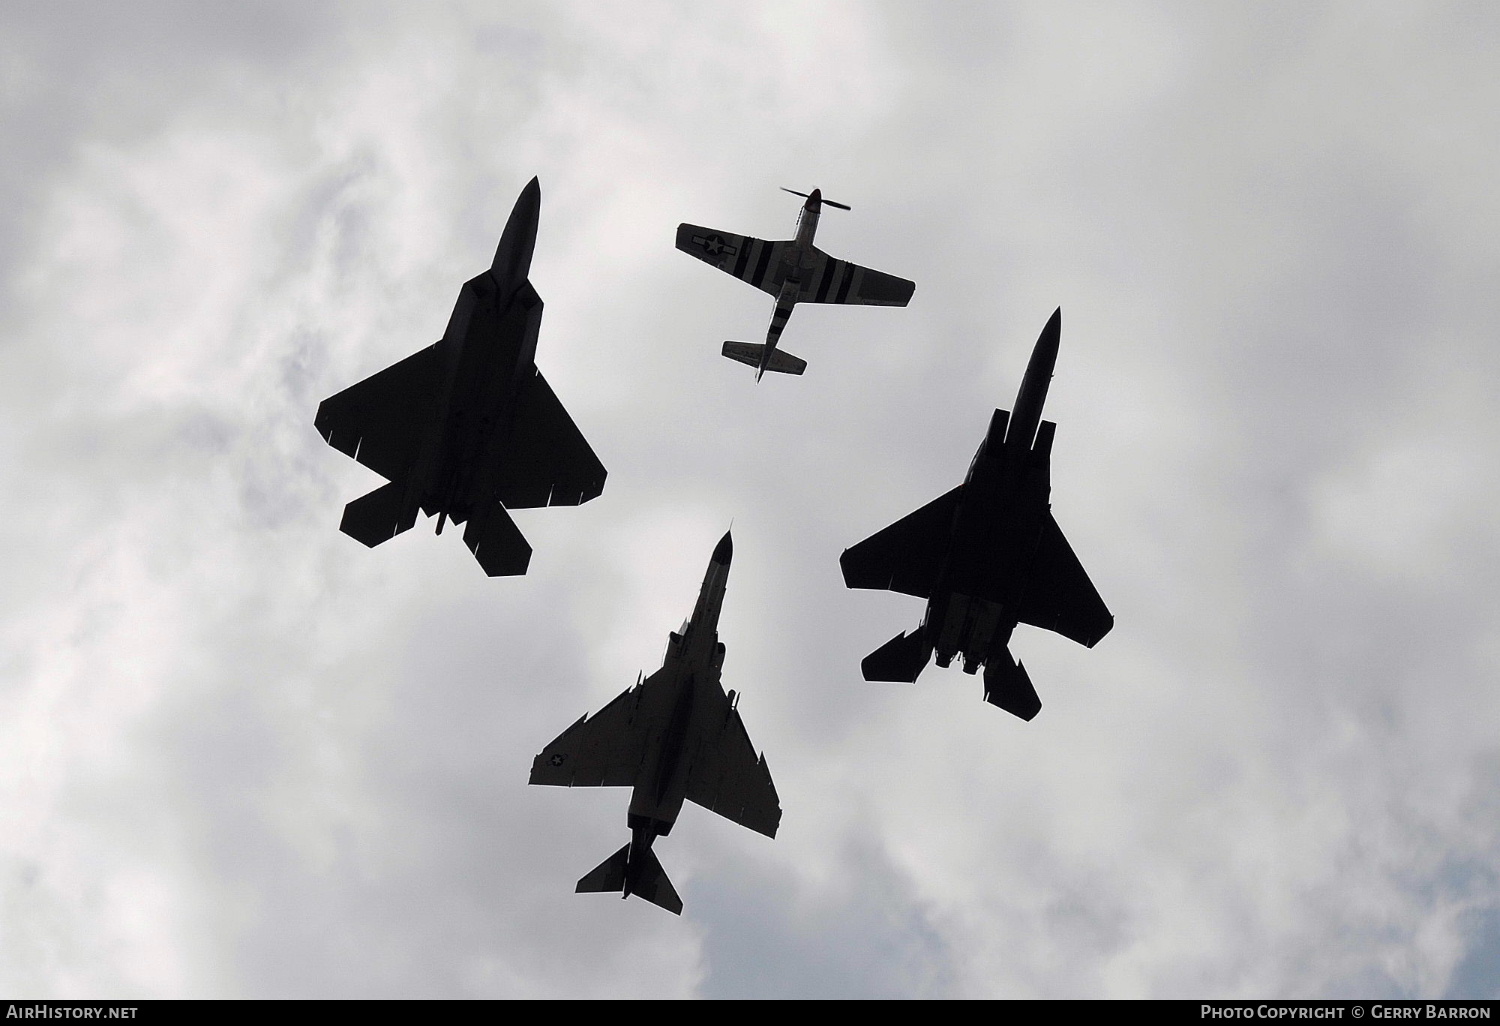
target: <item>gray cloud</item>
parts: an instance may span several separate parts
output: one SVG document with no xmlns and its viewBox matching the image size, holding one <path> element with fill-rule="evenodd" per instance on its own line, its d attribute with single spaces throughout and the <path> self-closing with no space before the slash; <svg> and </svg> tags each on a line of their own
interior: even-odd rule
<svg viewBox="0 0 1500 1026">
<path fill-rule="evenodd" d="M 1496 908 L 1494 478 L 1495 274 L 1495 18 L 1486 7 L 949 6 L 941 18 L 909 5 L 496 9 L 256 8 L 233 12 L 160 4 L 125 13 L 55 5 L 6 8 L 0 103 L 8 210 L 0 219 L 0 483 L 9 499 L 0 598 L 2 980 L 15 992 L 62 995 L 437 996 L 1477 996 L 1493 995 Z M 310 428 L 318 400 L 436 338 L 460 283 L 488 260 L 515 193 L 538 173 L 544 205 L 533 279 L 547 304 L 538 362 L 612 473 L 604 496 L 581 508 L 517 514 L 537 553 L 526 579 L 486 581 L 457 540 L 415 531 L 369 553 L 335 531 L 341 505 L 374 483 Z M 837 552 L 959 482 L 993 408 L 1009 406 L 1035 332 L 1060 303 L 1064 342 L 1047 414 L 1058 420 L 1053 508 L 1119 622 L 1093 652 L 1032 630 L 1015 639 L 1047 705 L 1031 725 L 984 706 L 974 678 L 931 669 L 916 687 L 864 684 L 858 658 L 922 615 L 915 599 L 843 590 Z M 722 630 L 751 738 L 766 750 L 787 814 L 775 842 L 693 811 L 659 850 L 688 905 L 680 922 L 643 903 L 571 894 L 573 881 L 624 841 L 624 793 L 527 789 L 529 759 L 549 738 L 655 666 L 730 518 L 737 544 Z M 796 213 L 777 185 L 820 188 L 855 207 L 823 218 L 824 249 L 919 281 L 910 310 L 798 310 L 784 338 L 807 376 L 754 384 L 716 349 L 765 330 L 765 299 L 671 251 L 678 220 L 776 237 Z"/>
</svg>

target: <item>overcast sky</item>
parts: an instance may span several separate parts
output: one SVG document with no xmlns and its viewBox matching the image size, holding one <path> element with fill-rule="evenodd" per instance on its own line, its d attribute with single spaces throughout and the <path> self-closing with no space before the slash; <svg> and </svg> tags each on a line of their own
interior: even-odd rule
<svg viewBox="0 0 1500 1026">
<path fill-rule="evenodd" d="M 1493 4 L 360 4 L 11 3 L 0 17 L 0 990 L 16 996 L 962 996 L 967 997 L 1500 996 L 1500 403 L 1500 13 Z M 584 506 L 516 514 L 535 551 L 528 577 L 486 579 L 456 535 L 420 527 L 372 551 L 337 532 L 343 504 L 380 483 L 312 429 L 318 401 L 439 338 L 461 283 L 488 265 L 512 203 L 534 174 L 544 197 L 532 281 L 547 304 L 536 361 L 610 472 L 603 496 Z M 983 703 L 979 679 L 932 667 L 916 686 L 863 683 L 859 659 L 923 615 L 918 599 L 842 588 L 839 552 L 959 483 L 995 407 L 1010 408 L 1034 338 L 1057 305 L 1064 325 L 1052 392 L 1054 513 L 1117 620 L 1093 651 L 1025 626 L 1013 638 L 1045 706 L 1029 725 Z M 655 669 L 731 519 L 736 552 L 721 624 L 725 675 L 786 810 L 774 841 L 690 805 L 657 851 L 687 906 L 680 920 L 645 902 L 573 894 L 574 881 L 625 842 L 628 790 L 527 788 L 531 757 L 565 727 Z M 782 339 L 807 374 L 765 379 L 717 355 L 723 339 L 762 340 L 771 300 L 672 248 L 681 220 L 765 238 L 790 238 L 799 202 L 776 188 L 820 189 L 854 209 L 824 211 L 821 249 L 918 282 L 909 309 L 799 307 Z"/>
</svg>

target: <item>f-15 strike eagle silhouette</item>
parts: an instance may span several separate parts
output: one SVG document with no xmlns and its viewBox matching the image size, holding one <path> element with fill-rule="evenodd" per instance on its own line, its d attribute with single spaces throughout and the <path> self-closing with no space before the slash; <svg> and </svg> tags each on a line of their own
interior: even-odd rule
<svg viewBox="0 0 1500 1026">
<path fill-rule="evenodd" d="M 388 479 L 389 483 L 347 504 L 339 529 L 371 548 L 414 526 L 418 509 L 438 517 L 437 534 L 446 520 L 466 525 L 463 538 L 488 576 L 524 575 L 532 550 L 505 509 L 581 504 L 601 494 L 607 472 L 533 362 L 544 304 L 528 279 L 538 224 L 541 188 L 534 177 L 519 196 L 503 232 L 491 267 L 463 285 L 443 337 L 438 342 L 323 401 L 314 424 L 328 443 Z"/>
<path fill-rule="evenodd" d="M 725 341 L 721 355 L 756 368 L 757 382 L 766 370 L 800 376 L 807 363 L 776 346 L 796 303 L 830 303 L 905 307 L 914 293 L 914 282 L 830 257 L 812 244 L 823 204 L 848 211 L 848 205 L 824 199 L 817 188 L 809 195 L 782 187 L 786 191 L 806 198 L 797 222 L 795 238 L 785 241 L 767 241 L 684 223 L 678 226 L 675 247 L 769 293 L 777 300 L 764 344 Z"/>
<path fill-rule="evenodd" d="M 963 484 L 846 551 L 839 558 L 847 587 L 890 590 L 929 600 L 925 617 L 917 631 L 899 635 L 862 660 L 865 680 L 914 682 L 935 651 L 938 665 L 946 667 L 961 652 L 964 672 L 973 674 L 983 663 L 986 700 L 1028 721 L 1042 708 L 1026 669 L 1013 660 L 1007 645 L 1018 622 L 1051 630 L 1090 648 L 1112 629 L 1114 620 L 1050 513 L 1050 454 L 1056 424 L 1039 420 L 1060 343 L 1060 309 L 1053 314 L 1036 343 L 1011 414 L 997 408 Z"/>
<path fill-rule="evenodd" d="M 732 554 L 731 538 L 727 532 L 712 554 L 693 614 L 679 632 L 671 633 L 663 668 L 617 697 L 592 717 L 582 717 L 535 757 L 529 783 L 568 786 L 632 786 L 628 818 L 632 840 L 577 882 L 576 892 L 621 892 L 624 897 L 635 894 L 680 915 L 682 903 L 652 850 L 653 839 L 669 834 L 686 799 L 773 838 L 782 812 L 764 755 L 757 757 L 736 708 L 735 691 L 725 694 L 719 680 L 726 647 L 717 640 L 716 630 Z"/>
</svg>

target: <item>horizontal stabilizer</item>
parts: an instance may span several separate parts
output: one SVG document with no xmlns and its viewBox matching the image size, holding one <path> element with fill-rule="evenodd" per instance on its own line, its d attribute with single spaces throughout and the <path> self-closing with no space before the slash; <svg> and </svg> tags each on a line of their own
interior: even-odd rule
<svg viewBox="0 0 1500 1026">
<path fill-rule="evenodd" d="M 795 375 L 802 375 L 806 367 L 806 361 L 778 348 L 772 351 L 766 368 L 771 371 Z"/>
<path fill-rule="evenodd" d="M 510 516 L 502 506 L 492 503 L 470 517 L 464 532 L 464 542 L 470 549 L 486 574 L 491 577 L 524 575 L 528 568 L 532 550 Z"/>
<path fill-rule="evenodd" d="M 1042 704 L 1023 665 L 1016 663 L 1007 649 L 990 658 L 984 669 L 985 700 L 1026 721 L 1033 719 L 1040 710 Z"/>
<path fill-rule="evenodd" d="M 759 367 L 765 345 L 730 341 L 726 341 L 723 345 L 722 352 L 723 356 L 752 367 Z"/>
<path fill-rule="evenodd" d="M 618 892 L 623 891 L 630 847 L 628 843 L 577 882 L 575 893 Z"/>
<path fill-rule="evenodd" d="M 727 341 L 723 344 L 722 352 L 723 356 L 759 369 L 766 348 L 764 344 Z M 766 369 L 775 372 L 801 376 L 806 366 L 806 361 L 796 357 L 780 349 L 774 349 L 771 353 Z"/>
<path fill-rule="evenodd" d="M 634 878 L 631 885 L 631 892 L 677 915 L 681 915 L 683 904 L 651 848 L 645 848 L 637 851 L 629 872 Z"/>
<path fill-rule="evenodd" d="M 368 546 L 373 547 L 412 527 L 416 518 L 416 509 L 403 511 L 404 486 L 397 482 L 391 482 L 347 504 L 340 526 L 341 531 Z"/>
<path fill-rule="evenodd" d="M 925 631 L 919 628 L 911 633 L 898 635 L 870 654 L 861 662 L 861 669 L 865 680 L 914 683 L 931 656 L 932 649 L 925 639 Z"/>
</svg>

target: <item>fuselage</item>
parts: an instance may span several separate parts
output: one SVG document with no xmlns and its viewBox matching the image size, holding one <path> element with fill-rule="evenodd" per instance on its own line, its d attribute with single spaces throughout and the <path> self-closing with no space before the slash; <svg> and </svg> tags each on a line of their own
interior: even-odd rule
<svg viewBox="0 0 1500 1026">
<path fill-rule="evenodd" d="M 987 433 L 970 466 L 955 517 L 949 553 L 932 590 L 922 628 L 940 666 L 947 666 L 961 652 L 964 671 L 972 673 L 1007 646 L 1016 624 L 1050 506 L 1050 454 L 1053 426 L 1040 418 L 1057 353 L 1061 313 L 1055 313 L 1036 344 L 1011 414 L 996 409 Z"/>
<path fill-rule="evenodd" d="M 648 755 L 632 792 L 628 821 L 632 831 L 632 853 L 671 831 L 686 796 L 694 749 L 709 730 L 719 728 L 723 704 L 720 680 L 726 647 L 718 641 L 717 627 L 733 551 L 730 536 L 726 534 L 713 553 L 692 615 L 680 632 L 671 633 L 663 667 L 639 693 L 642 706 L 637 713 L 663 725 L 647 747 Z"/>
<path fill-rule="evenodd" d="M 772 354 L 797 302 L 797 297 L 802 287 L 803 273 L 815 266 L 813 245 L 822 205 L 821 191 L 815 188 L 806 199 L 800 211 L 792 244 L 783 255 L 782 259 L 789 269 L 782 283 L 767 331 L 765 346 L 755 380 L 760 380 L 770 362 Z"/>
<path fill-rule="evenodd" d="M 814 189 L 812 193 L 808 196 L 799 213 L 794 240 L 799 250 L 812 247 L 821 211 L 821 189 Z"/>
<path fill-rule="evenodd" d="M 473 513 L 473 494 L 486 492 L 484 478 L 495 472 L 514 418 L 516 392 L 534 362 L 544 304 L 527 278 L 537 231 L 540 201 L 539 186 L 534 178 L 518 199 L 502 235 L 492 267 L 464 283 L 443 336 L 435 347 L 438 357 L 439 414 L 424 440 L 408 484 L 407 503 L 439 514 L 438 533 L 445 517 L 461 524 Z"/>
</svg>

